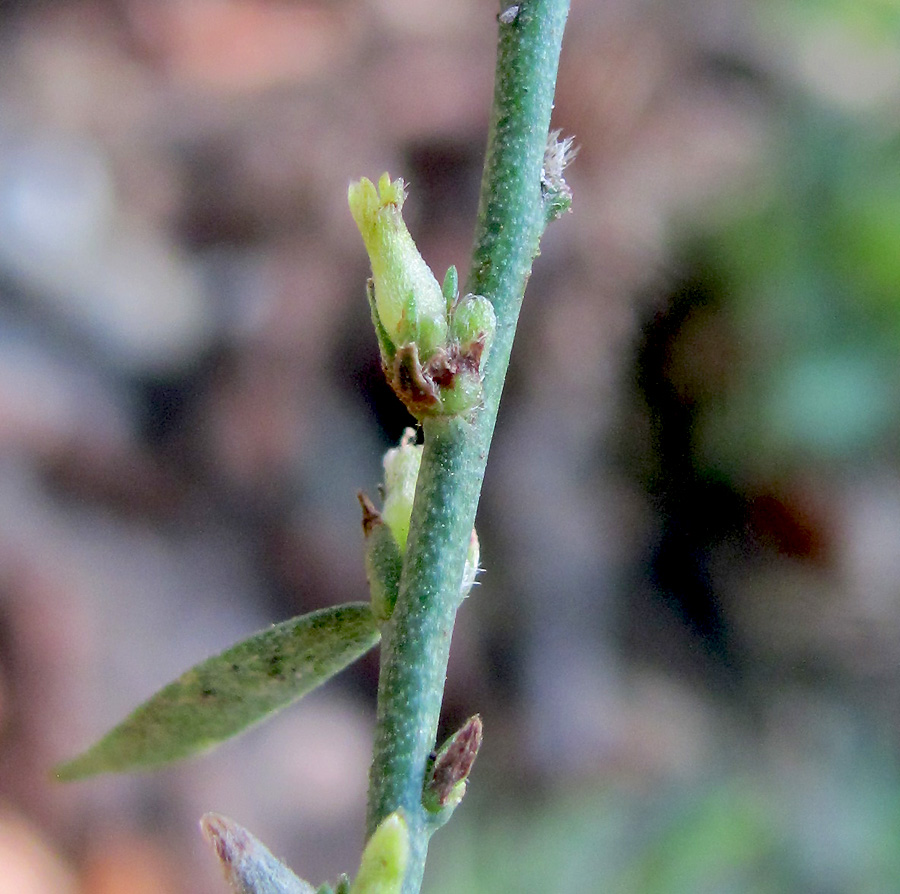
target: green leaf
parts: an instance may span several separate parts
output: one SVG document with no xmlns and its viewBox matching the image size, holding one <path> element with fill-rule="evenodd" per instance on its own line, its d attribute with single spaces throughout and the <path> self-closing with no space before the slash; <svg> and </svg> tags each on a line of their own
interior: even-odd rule
<svg viewBox="0 0 900 894">
<path fill-rule="evenodd" d="M 374 646 L 381 637 L 370 606 L 363 602 L 330 607 L 274 625 L 191 669 L 148 700 L 85 753 L 55 769 L 60 780 L 73 780 L 104 772 L 120 772 L 151 768 L 200 752 L 240 732 L 316 688 Z"/>
</svg>

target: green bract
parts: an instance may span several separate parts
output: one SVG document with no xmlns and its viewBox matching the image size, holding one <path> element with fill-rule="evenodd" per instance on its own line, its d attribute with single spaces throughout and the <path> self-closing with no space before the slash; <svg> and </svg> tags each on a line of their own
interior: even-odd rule
<svg viewBox="0 0 900 894">
<path fill-rule="evenodd" d="M 365 563 L 367 580 L 369 584 L 372 611 L 376 621 L 379 625 L 390 619 L 397 600 L 402 569 L 403 557 L 394 535 L 382 516 L 368 497 L 360 492 L 359 497 L 363 512 L 363 528 L 365 539 Z"/>
</svg>

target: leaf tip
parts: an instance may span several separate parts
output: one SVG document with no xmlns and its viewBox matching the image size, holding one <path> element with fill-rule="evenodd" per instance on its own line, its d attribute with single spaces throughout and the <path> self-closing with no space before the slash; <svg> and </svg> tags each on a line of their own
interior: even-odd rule
<svg viewBox="0 0 900 894">
<path fill-rule="evenodd" d="M 90 757 L 91 752 L 87 751 L 71 760 L 60 763 L 51 768 L 49 774 L 56 782 L 70 782 L 82 780 L 96 774 L 101 771 L 93 767 Z"/>
<path fill-rule="evenodd" d="M 209 812 L 200 819 L 201 833 L 213 848 L 226 877 L 236 894 L 270 894 L 277 891 L 281 894 L 315 894 L 315 889 L 306 881 L 297 877 L 289 868 L 280 861 L 254 836 L 236 822 L 220 814 Z"/>
</svg>

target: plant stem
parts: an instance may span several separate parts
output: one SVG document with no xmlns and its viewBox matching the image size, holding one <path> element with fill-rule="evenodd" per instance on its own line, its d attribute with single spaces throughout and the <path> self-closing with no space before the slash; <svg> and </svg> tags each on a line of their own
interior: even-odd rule
<svg viewBox="0 0 900 894">
<path fill-rule="evenodd" d="M 467 551 L 524 290 L 547 218 L 541 191 L 541 171 L 549 127 L 562 37 L 569 0 L 520 0 L 519 14 L 511 24 L 501 24 L 491 129 L 483 179 L 473 262 L 466 290 L 490 298 L 497 314 L 497 331 L 484 378 L 484 405 L 469 419 L 432 417 L 423 422 L 424 446 L 397 605 L 383 635 L 374 754 L 370 777 L 368 836 L 389 813 L 402 808 L 409 823 L 411 854 L 402 894 L 419 894 L 429 835 L 421 797 L 427 758 L 435 743 L 450 645 Z"/>
</svg>

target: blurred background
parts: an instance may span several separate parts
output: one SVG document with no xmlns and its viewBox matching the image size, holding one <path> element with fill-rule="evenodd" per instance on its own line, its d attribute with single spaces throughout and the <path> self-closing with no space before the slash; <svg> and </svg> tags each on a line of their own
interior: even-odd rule
<svg viewBox="0 0 900 894">
<path fill-rule="evenodd" d="M 900 5 L 897 0 L 605 0 L 574 0 L 561 66 L 555 123 L 582 147 L 569 173 L 574 211 L 548 230 L 529 286 L 481 506 L 482 582 L 459 613 L 445 705 L 444 731 L 479 710 L 487 736 L 464 807 L 433 842 L 427 894 L 900 892 Z M 406 219 L 439 279 L 450 263 L 467 268 L 491 96 L 497 8 L 488 0 L 4 0 L 0 8 L 0 892 L 27 894 L 215 894 L 225 886 L 196 826 L 207 809 L 232 815 L 315 883 L 355 869 L 360 852 L 377 668 L 372 655 L 300 705 L 207 756 L 156 774 L 56 785 L 48 774 L 185 668 L 265 625 L 331 603 L 366 598 L 356 489 L 377 490 L 381 457 L 410 421 L 383 381 L 363 290 L 368 261 L 345 204 L 348 181 L 387 170 L 411 184 Z"/>
</svg>

